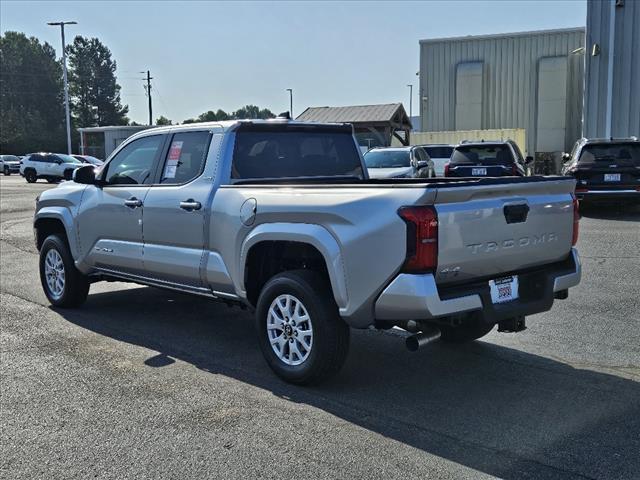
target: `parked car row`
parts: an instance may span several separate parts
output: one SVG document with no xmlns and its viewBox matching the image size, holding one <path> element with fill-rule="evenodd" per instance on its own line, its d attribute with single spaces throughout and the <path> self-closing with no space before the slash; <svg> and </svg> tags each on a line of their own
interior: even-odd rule
<svg viewBox="0 0 640 480">
<path fill-rule="evenodd" d="M 532 157 L 524 157 L 516 143 L 510 139 L 506 141 L 492 141 L 464 142 L 458 145 L 422 145 L 406 147 L 382 147 L 374 148 L 365 153 L 365 161 L 371 178 L 429 178 L 438 176 L 451 177 L 478 177 L 527 176 L 527 166 L 533 161 Z"/>
<path fill-rule="evenodd" d="M 73 171 L 80 166 L 88 164 L 97 168 L 103 165 L 103 161 L 95 157 L 87 155 L 70 155 L 58 153 L 53 153 L 39 152 L 20 157 L 15 155 L 0 155 L 0 170 L 6 177 L 14 173 L 18 173 L 25 178 L 30 184 L 40 179 L 44 179 L 51 183 L 53 183 L 63 180 L 70 180 Z"/>
</svg>

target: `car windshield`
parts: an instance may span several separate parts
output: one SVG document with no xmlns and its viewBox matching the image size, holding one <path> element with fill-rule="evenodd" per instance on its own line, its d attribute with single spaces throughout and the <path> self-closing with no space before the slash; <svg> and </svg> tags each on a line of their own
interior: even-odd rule
<svg viewBox="0 0 640 480">
<path fill-rule="evenodd" d="M 55 155 L 66 163 L 82 163 L 81 161 L 72 156 L 64 154 L 57 154 Z"/>
<path fill-rule="evenodd" d="M 19 161 L 19 158 L 17 156 L 9 155 L 2 155 L 0 159 L 3 161 L 8 162 L 15 162 Z"/>
<path fill-rule="evenodd" d="M 409 150 L 371 150 L 364 155 L 365 164 L 369 168 L 391 168 L 410 167 L 410 154 Z"/>
<path fill-rule="evenodd" d="M 472 145 L 466 146 L 464 145 L 456 147 L 451 157 L 451 164 L 496 165 L 510 165 L 513 161 L 512 155 L 507 145 L 499 144 L 501 145 Z"/>
<path fill-rule="evenodd" d="M 579 164 L 583 165 L 587 164 L 594 165 L 610 165 L 640 167 L 640 142 L 635 142 L 631 143 L 617 143 L 589 144 L 583 147 L 579 160 Z"/>
<path fill-rule="evenodd" d="M 449 159 L 453 151 L 453 147 L 447 146 L 426 146 L 424 147 L 428 154 L 430 158 L 444 158 Z"/>
</svg>

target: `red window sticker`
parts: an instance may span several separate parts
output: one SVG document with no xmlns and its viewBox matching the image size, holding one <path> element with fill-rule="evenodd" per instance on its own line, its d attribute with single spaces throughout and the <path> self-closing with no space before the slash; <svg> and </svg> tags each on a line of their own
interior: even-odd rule
<svg viewBox="0 0 640 480">
<path fill-rule="evenodd" d="M 169 161 L 175 161 L 179 160 L 180 157 L 183 144 L 183 141 L 173 141 L 171 147 L 169 151 L 168 158 Z"/>
</svg>

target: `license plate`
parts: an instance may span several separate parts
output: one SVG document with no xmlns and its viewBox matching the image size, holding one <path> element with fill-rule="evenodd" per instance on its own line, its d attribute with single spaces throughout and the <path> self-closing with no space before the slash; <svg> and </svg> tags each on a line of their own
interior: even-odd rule
<svg viewBox="0 0 640 480">
<path fill-rule="evenodd" d="M 518 298 L 518 276 L 509 276 L 511 277 L 506 277 L 489 281 L 490 290 L 492 302 L 495 304 L 499 303 L 503 303 L 515 300 Z"/>
<path fill-rule="evenodd" d="M 604 181 L 611 182 L 619 182 L 621 179 L 621 174 L 617 173 L 613 174 L 604 174 Z"/>
<path fill-rule="evenodd" d="M 486 176 L 487 173 L 487 169 L 485 168 L 472 168 L 472 176 Z"/>
</svg>

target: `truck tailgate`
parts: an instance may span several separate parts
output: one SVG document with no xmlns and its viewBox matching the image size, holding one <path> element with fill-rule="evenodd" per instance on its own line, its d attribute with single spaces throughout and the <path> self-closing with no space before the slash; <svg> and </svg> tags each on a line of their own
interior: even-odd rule
<svg viewBox="0 0 640 480">
<path fill-rule="evenodd" d="M 437 284 L 447 284 L 467 282 L 474 279 L 498 277 L 502 274 L 513 273 L 529 268 L 562 260 L 568 256 L 572 245 L 573 225 L 573 201 L 571 193 L 575 187 L 575 181 L 559 177 L 548 181 L 522 182 L 510 184 L 439 187 L 436 196 L 435 205 L 438 216 L 438 264 L 436 279 Z"/>
</svg>

